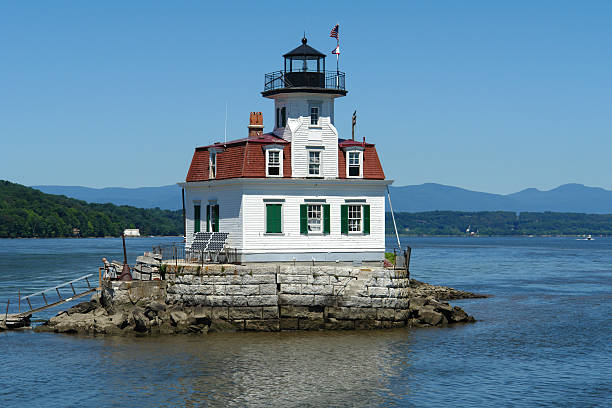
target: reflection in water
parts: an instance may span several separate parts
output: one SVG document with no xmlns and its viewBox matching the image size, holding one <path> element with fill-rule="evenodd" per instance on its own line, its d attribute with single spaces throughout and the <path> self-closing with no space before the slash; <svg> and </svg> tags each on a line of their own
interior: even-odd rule
<svg viewBox="0 0 612 408">
<path fill-rule="evenodd" d="M 166 397 L 156 402 L 161 404 L 193 406 L 210 405 L 238 406 L 283 405 L 317 406 L 334 405 L 369 406 L 382 404 L 391 390 L 390 381 L 399 375 L 398 368 L 408 364 L 411 330 L 399 329 L 385 331 L 249 333 L 216 334 L 199 337 L 165 337 L 137 339 L 127 338 L 109 338 L 104 340 L 103 349 L 98 366 L 102 369 L 102 389 L 135 389 L 141 399 L 146 394 Z M 113 399 L 118 405 L 132 402 L 130 393 L 115 395 Z"/>
</svg>

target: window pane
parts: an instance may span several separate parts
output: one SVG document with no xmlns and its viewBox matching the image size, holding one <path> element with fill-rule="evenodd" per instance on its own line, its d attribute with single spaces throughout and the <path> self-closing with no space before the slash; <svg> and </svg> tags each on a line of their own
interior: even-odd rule
<svg viewBox="0 0 612 408">
<path fill-rule="evenodd" d="M 322 205 L 308 205 L 308 232 L 321 232 L 322 228 Z"/>
<path fill-rule="evenodd" d="M 268 175 L 272 176 L 276 176 L 280 175 L 280 151 L 268 151 Z"/>
<path fill-rule="evenodd" d="M 320 152 L 316 151 L 310 151 L 309 154 L 309 175 L 319 175 L 320 173 Z"/>
<path fill-rule="evenodd" d="M 360 174 L 360 167 L 358 166 L 349 166 L 349 176 L 354 177 L 358 177 Z"/>
<path fill-rule="evenodd" d="M 361 228 L 362 218 L 361 211 L 362 207 L 359 205 L 349 205 L 348 208 L 348 222 L 349 232 L 361 232 Z"/>
<path fill-rule="evenodd" d="M 319 117 L 319 111 L 318 107 L 311 107 L 310 114 L 311 112 L 311 125 L 318 125 Z"/>
</svg>

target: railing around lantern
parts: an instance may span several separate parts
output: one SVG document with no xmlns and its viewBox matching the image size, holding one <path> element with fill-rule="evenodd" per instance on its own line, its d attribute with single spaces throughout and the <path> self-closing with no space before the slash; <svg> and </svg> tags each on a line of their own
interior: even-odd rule
<svg viewBox="0 0 612 408">
<path fill-rule="evenodd" d="M 345 73 L 337 71 L 325 71 L 317 72 L 307 71 L 303 72 L 299 71 L 296 72 L 278 71 L 265 74 L 264 91 L 286 88 L 303 87 L 311 87 L 329 89 L 345 90 Z"/>
</svg>

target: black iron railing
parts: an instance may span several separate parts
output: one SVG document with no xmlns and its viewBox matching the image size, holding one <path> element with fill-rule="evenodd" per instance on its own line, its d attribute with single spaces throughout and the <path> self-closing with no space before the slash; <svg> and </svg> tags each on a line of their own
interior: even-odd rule
<svg viewBox="0 0 612 408">
<path fill-rule="evenodd" d="M 264 91 L 268 91 L 285 88 L 306 87 L 329 89 L 345 90 L 345 73 L 337 71 L 314 72 L 310 71 L 304 72 L 297 72 L 275 71 L 265 75 Z"/>
</svg>

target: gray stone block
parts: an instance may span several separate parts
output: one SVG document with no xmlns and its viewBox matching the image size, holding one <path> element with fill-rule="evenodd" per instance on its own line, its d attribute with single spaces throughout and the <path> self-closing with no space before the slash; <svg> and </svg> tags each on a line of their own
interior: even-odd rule
<svg viewBox="0 0 612 408">
<path fill-rule="evenodd" d="M 318 306 L 334 306 L 337 304 L 338 298 L 337 296 L 329 295 L 315 295 L 314 298 L 313 305 Z"/>
<path fill-rule="evenodd" d="M 245 320 L 245 331 L 280 331 L 280 323 L 278 319 L 269 319 L 263 320 Z"/>
<path fill-rule="evenodd" d="M 292 294 L 301 294 L 301 285 L 297 284 L 281 284 L 280 287 L 280 291 L 281 293 Z"/>
<path fill-rule="evenodd" d="M 278 295 L 259 295 L 257 296 L 251 296 L 245 297 L 248 306 L 274 306 L 278 304 Z"/>
<path fill-rule="evenodd" d="M 258 274 L 250 275 L 248 274 L 241 277 L 241 282 L 243 285 L 248 284 L 248 285 L 263 284 L 276 284 L 276 276 L 273 274 Z"/>
<path fill-rule="evenodd" d="M 301 330 L 319 330 L 324 328 L 325 326 L 325 322 L 323 318 L 322 317 L 320 318 L 316 318 L 298 319 L 298 329 Z"/>
<path fill-rule="evenodd" d="M 261 308 L 262 310 L 262 318 L 265 319 L 271 319 L 278 318 L 279 316 L 279 308 L 276 306 L 265 306 Z"/>
<path fill-rule="evenodd" d="M 227 320 L 229 317 L 228 307 L 212 307 L 211 310 L 211 318 L 214 319 L 220 319 Z"/>
<path fill-rule="evenodd" d="M 260 284 L 259 287 L 259 291 L 260 295 L 276 295 L 277 291 L 277 287 L 276 284 Z"/>
<path fill-rule="evenodd" d="M 308 295 L 286 294 L 279 294 L 278 296 L 279 300 L 279 304 L 284 305 L 309 306 L 314 304 L 314 295 Z"/>
<path fill-rule="evenodd" d="M 213 296 L 209 296 L 207 297 L 210 303 L 210 306 L 231 306 L 231 297 L 229 296 L 221 296 L 215 295 Z"/>
<path fill-rule="evenodd" d="M 229 295 L 245 295 L 243 296 L 259 295 L 259 285 L 225 285 L 225 293 Z"/>
<path fill-rule="evenodd" d="M 231 305 L 235 307 L 240 306 L 249 306 L 248 301 L 247 302 L 248 297 L 247 296 L 237 295 L 232 295 L 234 296 L 230 296 L 231 300 Z"/>
<path fill-rule="evenodd" d="M 368 292 L 371 297 L 387 297 L 389 296 L 389 292 L 388 288 L 384 287 L 368 287 Z"/>
<path fill-rule="evenodd" d="M 262 319 L 262 307 L 230 307 L 228 311 L 230 319 Z"/>
</svg>

